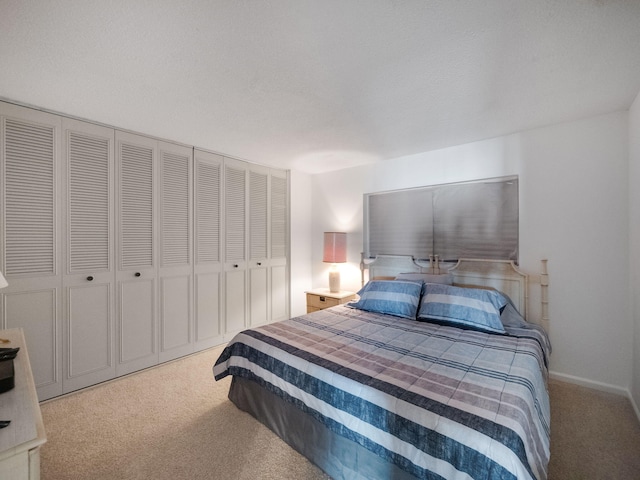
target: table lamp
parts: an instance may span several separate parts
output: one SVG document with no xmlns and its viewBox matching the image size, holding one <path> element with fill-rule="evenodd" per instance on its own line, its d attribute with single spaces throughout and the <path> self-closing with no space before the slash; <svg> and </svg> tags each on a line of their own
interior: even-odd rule
<svg viewBox="0 0 640 480">
<path fill-rule="evenodd" d="M 337 263 L 346 263 L 346 233 L 342 232 L 324 232 L 324 247 L 323 262 L 330 263 L 332 264 L 329 274 L 329 287 L 331 293 L 338 293 L 340 290 L 340 273 L 338 269 Z"/>
</svg>

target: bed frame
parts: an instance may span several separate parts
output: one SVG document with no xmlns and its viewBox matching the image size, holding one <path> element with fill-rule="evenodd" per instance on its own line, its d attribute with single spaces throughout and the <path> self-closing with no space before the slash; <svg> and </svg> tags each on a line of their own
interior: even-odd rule
<svg viewBox="0 0 640 480">
<path fill-rule="evenodd" d="M 528 321 L 539 324 L 548 332 L 549 328 L 548 297 L 549 276 L 547 270 L 547 259 L 541 260 L 542 267 L 540 274 L 528 274 L 519 269 L 513 261 L 507 260 L 477 259 L 460 259 L 454 264 L 445 264 L 440 262 L 437 255 L 431 256 L 428 261 L 418 262 L 410 256 L 396 255 L 379 255 L 373 259 L 366 259 L 362 253 L 360 265 L 362 286 L 364 285 L 367 271 L 369 279 L 393 279 L 400 273 L 427 273 L 439 275 L 450 274 L 453 278 L 453 285 L 472 288 L 485 288 L 498 290 L 509 296 L 521 315 Z M 537 315 L 532 315 L 530 307 L 530 287 L 534 284 L 540 284 L 540 308 Z"/>
<path fill-rule="evenodd" d="M 252 415 L 278 435 L 282 439 L 333 478 L 360 480 L 375 478 L 387 478 L 397 480 L 416 480 L 413 476 L 381 458 L 358 444 L 333 432 L 311 416 L 306 414 L 290 403 L 269 392 L 250 380 L 234 376 L 228 396 L 236 406 Z M 530 275 L 523 272 L 511 261 L 468 259 L 461 259 L 454 265 L 441 265 L 436 257 L 426 265 L 421 265 L 409 256 L 380 255 L 375 260 L 362 260 L 361 264 L 363 285 L 365 280 L 365 270 L 368 270 L 369 278 L 394 278 L 399 273 L 413 273 L 451 274 L 455 285 L 471 287 L 493 288 L 508 294 L 522 315 L 526 317 L 529 298 L 528 289 L 531 283 L 538 283 L 541 287 L 542 314 L 540 324 L 546 329 L 548 325 L 548 307 L 547 292 L 548 286 L 547 261 L 542 259 L 542 274 Z"/>
</svg>

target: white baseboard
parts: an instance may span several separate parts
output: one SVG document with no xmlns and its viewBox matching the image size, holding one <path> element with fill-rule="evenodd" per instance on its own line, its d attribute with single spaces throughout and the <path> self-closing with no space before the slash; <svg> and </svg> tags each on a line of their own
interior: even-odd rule
<svg viewBox="0 0 640 480">
<path fill-rule="evenodd" d="M 569 375 L 557 372 L 550 371 L 549 374 L 550 378 L 556 380 L 578 385 L 593 389 L 627 397 L 630 401 L 638 419 L 640 422 L 640 409 L 633 397 L 629 389 L 609 384 L 586 379 L 585 378 Z"/>
<path fill-rule="evenodd" d="M 630 393 L 628 389 L 609 384 L 599 382 L 575 376 L 552 371 L 550 370 L 549 375 L 551 379 L 557 380 L 586 387 L 619 395 L 630 397 Z"/>
</svg>

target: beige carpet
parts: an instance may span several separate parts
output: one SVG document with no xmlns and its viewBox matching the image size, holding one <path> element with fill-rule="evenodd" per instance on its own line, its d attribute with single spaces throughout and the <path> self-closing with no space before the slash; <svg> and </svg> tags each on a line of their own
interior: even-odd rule
<svg viewBox="0 0 640 480">
<path fill-rule="evenodd" d="M 629 480 L 640 479 L 640 423 L 629 400 L 625 397 L 557 381 L 550 381 L 551 410 L 551 458 L 549 468 L 549 480 L 595 480 L 604 479 Z"/>
<path fill-rule="evenodd" d="M 42 403 L 42 410 L 48 441 L 41 450 L 42 480 L 71 480 L 152 479 L 156 480 L 241 479 L 328 479 L 325 475 L 250 416 L 240 411 L 226 399 L 230 379 L 213 382 L 211 367 L 222 348 L 216 348 L 64 397 Z M 549 470 L 551 480 L 594 479 L 640 479 L 640 426 L 627 399 L 558 382 L 550 384 L 552 403 L 552 457 Z"/>
</svg>

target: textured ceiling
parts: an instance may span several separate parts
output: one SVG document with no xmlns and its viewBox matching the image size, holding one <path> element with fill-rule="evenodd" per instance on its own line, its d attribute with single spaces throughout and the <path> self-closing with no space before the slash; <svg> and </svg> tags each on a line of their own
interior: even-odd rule
<svg viewBox="0 0 640 480">
<path fill-rule="evenodd" d="M 627 109 L 640 91 L 640 1 L 593 0 L 490 0 L 486 1 L 418 0 L 190 0 L 106 0 L 44 1 L 0 0 L 0 97 L 216 151 L 255 162 L 314 173 L 398 157 L 589 116 Z"/>
</svg>

